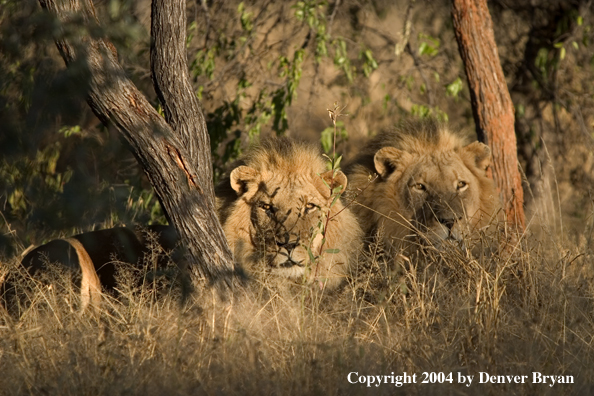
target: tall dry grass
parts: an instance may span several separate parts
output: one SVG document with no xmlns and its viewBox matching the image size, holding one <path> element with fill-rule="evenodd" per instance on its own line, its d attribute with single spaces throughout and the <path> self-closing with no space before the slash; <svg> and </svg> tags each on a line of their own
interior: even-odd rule
<svg viewBox="0 0 594 396">
<path fill-rule="evenodd" d="M 101 395 L 232 395 L 263 394 L 286 395 L 317 394 L 514 394 L 592 394 L 594 383 L 594 304 L 592 240 L 564 236 L 562 246 L 558 237 L 542 231 L 541 236 L 525 235 L 502 252 L 487 247 L 500 246 L 501 235 L 484 236 L 477 255 L 458 247 L 442 251 L 425 250 L 394 270 L 375 244 L 369 243 L 352 278 L 340 291 L 330 294 L 297 285 L 288 285 L 258 276 L 249 288 L 223 300 L 205 285 L 183 302 L 178 287 L 171 287 L 167 280 L 148 281 L 137 287 L 129 287 L 139 275 L 123 267 L 119 298 L 107 296 L 98 314 L 78 312 L 78 296 L 68 273 L 53 271 L 51 284 L 19 276 L 19 315 L 3 313 L 0 322 L 0 394 Z M 423 372 L 453 372 L 453 384 L 406 384 L 400 387 L 389 384 L 368 388 L 362 384 L 351 384 L 346 377 L 352 372 L 367 375 L 416 374 L 419 383 Z M 528 375 L 527 384 L 478 384 L 480 371 L 495 375 Z M 531 384 L 533 370 L 546 375 L 573 375 L 575 384 Z M 457 383 L 457 373 L 476 376 L 470 388 Z M 13 275 L 20 270 L 14 259 L 8 267 Z"/>
</svg>

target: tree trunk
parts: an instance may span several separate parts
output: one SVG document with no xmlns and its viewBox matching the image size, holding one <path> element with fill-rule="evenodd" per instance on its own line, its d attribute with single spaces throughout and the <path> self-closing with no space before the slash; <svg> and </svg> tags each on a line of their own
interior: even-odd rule
<svg viewBox="0 0 594 396">
<path fill-rule="evenodd" d="M 67 66 L 81 71 L 81 82 L 88 86 L 88 103 L 97 117 L 106 125 L 113 124 L 124 137 L 149 179 L 171 224 L 175 226 L 182 242 L 187 249 L 190 271 L 194 284 L 206 277 L 210 282 L 222 280 L 224 285 L 230 286 L 235 272 L 233 260 L 215 210 L 209 140 L 202 113 L 188 80 L 185 50 L 185 0 L 156 1 L 153 7 L 153 16 L 158 20 L 153 22 L 154 46 L 150 53 L 155 69 L 153 73 L 155 85 L 170 125 L 162 118 L 126 76 L 118 62 L 115 48 L 111 43 L 90 33 L 98 31 L 95 11 L 91 0 L 39 0 L 40 4 L 64 25 L 81 17 L 88 31 L 77 36 L 67 36 L 64 29 L 55 42 Z M 162 10 L 166 3 L 171 10 Z"/>
<path fill-rule="evenodd" d="M 490 146 L 493 156 L 493 176 L 498 187 L 508 222 L 522 231 L 525 226 L 525 219 L 523 207 L 523 193 L 521 176 L 518 168 L 516 138 L 514 127 L 514 109 L 502 70 L 493 33 L 492 22 L 485 0 L 453 0 L 452 12 L 454 28 L 461 56 L 464 63 L 469 86 L 478 139 Z"/>
</svg>

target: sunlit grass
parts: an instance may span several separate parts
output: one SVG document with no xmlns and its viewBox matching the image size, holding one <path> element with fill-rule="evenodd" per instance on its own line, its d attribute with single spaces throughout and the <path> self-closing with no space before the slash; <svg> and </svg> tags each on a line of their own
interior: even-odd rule
<svg viewBox="0 0 594 396">
<path fill-rule="evenodd" d="M 78 312 L 78 296 L 70 275 L 56 268 L 46 281 L 20 279 L 20 314 L 2 314 L 0 332 L 0 394 L 116 395 L 121 394 L 169 395 L 220 394 L 367 394 L 370 390 L 363 384 L 351 384 L 346 377 L 352 372 L 365 375 L 417 374 L 417 382 L 421 382 L 423 372 L 453 373 L 453 383 L 404 385 L 383 384 L 372 389 L 373 394 L 413 393 L 426 394 L 587 394 L 589 384 L 594 383 L 592 337 L 594 325 L 593 287 L 589 271 L 593 256 L 581 252 L 578 242 L 571 244 L 565 236 L 563 250 L 555 239 L 519 238 L 514 249 L 497 250 L 501 236 L 484 236 L 478 254 L 456 248 L 440 251 L 429 249 L 391 264 L 375 243 L 368 244 L 352 277 L 340 291 L 330 294 L 299 285 L 287 286 L 266 278 L 253 279 L 249 288 L 223 299 L 204 284 L 183 302 L 179 290 L 162 279 L 156 289 L 153 282 L 135 282 L 139 274 L 123 267 L 118 298 L 107 295 L 99 312 Z M 529 375 L 529 384 L 477 384 L 479 371 L 495 375 Z M 533 370 L 546 375 L 573 375 L 575 385 L 531 384 Z M 476 376 L 470 388 L 457 383 L 457 373 Z M 10 273 L 21 271 L 14 261 Z"/>
</svg>

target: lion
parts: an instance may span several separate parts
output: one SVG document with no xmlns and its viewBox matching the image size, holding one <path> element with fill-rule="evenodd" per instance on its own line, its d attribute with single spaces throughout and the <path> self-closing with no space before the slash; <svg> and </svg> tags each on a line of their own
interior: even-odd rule
<svg viewBox="0 0 594 396">
<path fill-rule="evenodd" d="M 263 140 L 260 145 L 251 149 L 220 182 L 216 188 L 217 202 L 221 222 L 235 261 L 250 274 L 265 273 L 284 278 L 303 280 L 306 284 L 317 285 L 327 290 L 336 289 L 348 273 L 362 239 L 362 232 L 354 215 L 336 196 L 347 187 L 347 179 L 344 172 L 328 170 L 319 150 L 307 144 L 283 137 Z"/>
<path fill-rule="evenodd" d="M 140 227 L 134 230 L 126 227 L 118 227 L 83 233 L 67 238 L 53 240 L 35 248 L 24 252 L 21 264 L 32 277 L 44 272 L 48 264 L 57 264 L 80 274 L 81 311 L 91 305 L 96 307 L 100 304 L 102 291 L 113 292 L 117 286 L 116 282 L 117 262 L 128 263 L 134 265 L 143 265 L 145 258 L 154 253 L 153 248 L 155 244 L 159 244 L 162 254 L 157 257 L 156 264 L 158 268 L 165 268 L 170 259 L 175 262 L 181 261 L 180 253 L 177 249 L 178 241 L 177 233 L 172 226 L 153 225 L 146 227 Z"/>
<path fill-rule="evenodd" d="M 493 180 L 486 175 L 491 162 L 491 152 L 488 146 L 477 141 L 470 142 L 458 132 L 453 132 L 443 124 L 430 120 L 405 123 L 393 130 L 382 133 L 372 139 L 346 169 L 350 182 L 350 192 L 355 195 L 358 203 L 353 208 L 366 235 L 382 234 L 383 244 L 392 255 L 409 252 L 423 245 L 429 245 L 441 249 L 450 244 L 463 244 L 479 231 L 493 224 L 500 212 L 499 196 Z"/>
</svg>

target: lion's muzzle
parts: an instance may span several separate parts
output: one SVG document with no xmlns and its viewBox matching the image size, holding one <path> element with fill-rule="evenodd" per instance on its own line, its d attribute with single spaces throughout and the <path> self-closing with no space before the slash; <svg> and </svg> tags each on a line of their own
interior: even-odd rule
<svg viewBox="0 0 594 396">
<path fill-rule="evenodd" d="M 304 259 L 299 259 L 293 255 L 300 246 L 300 238 L 297 236 L 293 241 L 287 242 L 281 242 L 277 241 L 277 245 L 278 249 L 276 259 L 275 261 L 277 266 L 282 267 L 289 268 L 295 266 L 304 267 Z M 284 261 L 279 262 L 279 258 Z M 290 238 L 286 238 L 287 240 Z"/>
</svg>

